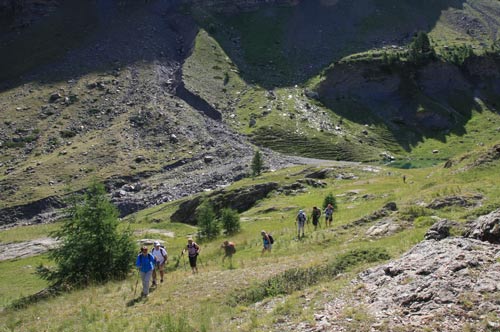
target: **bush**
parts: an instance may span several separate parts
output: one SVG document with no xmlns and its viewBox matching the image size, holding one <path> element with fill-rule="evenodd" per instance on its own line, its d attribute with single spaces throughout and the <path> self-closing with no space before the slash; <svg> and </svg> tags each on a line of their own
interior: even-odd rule
<svg viewBox="0 0 500 332">
<path fill-rule="evenodd" d="M 334 211 L 337 211 L 337 204 L 336 199 L 332 193 L 331 192 L 327 194 L 327 195 L 324 199 L 322 207 L 323 207 L 323 211 L 328 205 L 328 204 L 332 204 Z"/>
<path fill-rule="evenodd" d="M 210 203 L 206 201 L 198 207 L 196 213 L 196 219 L 199 230 L 198 231 L 200 238 L 206 238 L 211 239 L 215 238 L 219 235 L 220 231 L 220 225 L 217 219 L 214 211 Z"/>
<path fill-rule="evenodd" d="M 240 231 L 240 218 L 238 212 L 235 210 L 227 208 L 228 209 L 223 209 L 221 213 L 221 217 L 222 225 L 225 231 L 225 233 L 229 235 L 234 234 Z"/>
<path fill-rule="evenodd" d="M 50 252 L 50 256 L 56 263 L 58 267 L 54 270 L 49 270 L 45 268 L 39 268 L 39 274 L 52 283 L 52 286 L 84 286 L 93 283 L 101 283 L 113 279 L 124 279 L 132 267 L 136 251 L 135 245 L 132 239 L 130 228 L 119 232 L 118 210 L 109 202 L 103 185 L 98 183 L 94 182 L 82 197 L 72 197 L 67 210 L 68 218 L 59 230 L 51 234 L 61 241 L 61 245 Z"/>
</svg>

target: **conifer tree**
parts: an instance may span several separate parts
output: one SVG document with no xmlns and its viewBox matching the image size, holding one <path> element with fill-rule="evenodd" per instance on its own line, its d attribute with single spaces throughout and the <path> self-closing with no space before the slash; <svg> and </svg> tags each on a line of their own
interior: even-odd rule
<svg viewBox="0 0 500 332">
<path fill-rule="evenodd" d="M 38 272 L 41 276 L 51 282 L 53 286 L 84 286 L 94 283 L 101 283 L 113 279 L 124 279 L 132 267 L 136 249 L 129 228 L 120 230 L 117 208 L 108 200 L 103 184 L 93 182 L 83 196 L 73 196 L 67 210 L 67 218 L 60 229 L 52 233 L 60 242 L 60 246 L 50 252 L 50 256 L 57 265 L 53 270 L 39 266 Z"/>
<path fill-rule="evenodd" d="M 252 173 L 252 175 L 253 177 L 258 176 L 260 175 L 262 170 L 263 164 L 263 162 L 260 150 L 257 149 L 254 154 L 251 165 Z"/>
</svg>

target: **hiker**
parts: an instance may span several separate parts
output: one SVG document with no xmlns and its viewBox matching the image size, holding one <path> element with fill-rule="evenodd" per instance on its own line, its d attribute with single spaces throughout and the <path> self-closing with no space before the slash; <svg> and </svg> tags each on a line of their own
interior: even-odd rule
<svg viewBox="0 0 500 332">
<path fill-rule="evenodd" d="M 154 256 L 150 253 L 148 253 L 148 249 L 145 245 L 141 249 L 141 253 L 137 257 L 136 262 L 136 266 L 139 270 L 142 282 L 143 289 L 141 295 L 142 296 L 147 297 L 149 294 L 149 282 L 151 278 L 155 265 L 156 261 Z"/>
<path fill-rule="evenodd" d="M 162 246 L 161 246 L 159 241 L 155 241 L 154 246 L 151 252 L 151 254 L 155 257 L 156 261 L 155 268 L 153 271 L 153 285 L 157 285 L 157 271 L 159 271 L 160 277 L 160 283 L 163 283 L 164 277 L 164 269 L 166 262 L 167 264 L 168 255 L 166 249 Z"/>
<path fill-rule="evenodd" d="M 325 227 L 330 227 L 333 219 L 333 208 L 332 204 L 328 204 L 324 212 L 325 216 Z"/>
<path fill-rule="evenodd" d="M 321 210 L 314 206 L 311 214 L 312 216 L 312 223 L 314 226 L 314 230 L 316 230 L 319 224 L 320 227 L 320 222 Z"/>
<path fill-rule="evenodd" d="M 296 219 L 297 223 L 298 235 L 299 240 L 301 236 L 300 235 L 302 230 L 302 237 L 306 236 L 304 234 L 305 223 L 307 222 L 307 218 L 305 213 L 303 210 L 299 210 L 299 214 L 298 212 Z"/>
<path fill-rule="evenodd" d="M 261 254 L 262 256 L 266 251 L 271 252 L 272 246 L 272 242 L 270 235 L 263 230 L 262 229 L 261 234 L 263 241 L 263 248 Z"/>
<path fill-rule="evenodd" d="M 225 240 L 221 246 L 224 250 L 224 255 L 222 259 L 222 262 L 224 262 L 225 258 L 229 257 L 230 262 L 232 262 L 232 256 L 236 251 L 235 244 L 226 240 Z"/>
<path fill-rule="evenodd" d="M 198 244 L 195 243 L 192 238 L 188 238 L 188 242 L 187 246 L 184 250 L 183 248 L 182 255 L 187 250 L 188 254 L 189 262 L 192 269 L 192 273 L 198 273 L 197 264 L 197 258 L 201 249 Z"/>
</svg>

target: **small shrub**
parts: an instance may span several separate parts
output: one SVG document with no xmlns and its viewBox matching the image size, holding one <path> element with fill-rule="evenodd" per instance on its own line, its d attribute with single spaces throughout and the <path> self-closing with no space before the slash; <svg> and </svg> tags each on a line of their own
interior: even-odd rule
<svg viewBox="0 0 500 332">
<path fill-rule="evenodd" d="M 324 210 L 328 205 L 328 204 L 332 204 L 334 211 L 337 211 L 337 204 L 335 196 L 331 192 L 326 195 L 328 196 L 325 196 L 322 207 L 323 207 Z"/>
<path fill-rule="evenodd" d="M 72 138 L 72 137 L 76 136 L 77 133 L 75 131 L 71 130 L 61 130 L 60 132 L 60 136 L 63 138 Z"/>
<path fill-rule="evenodd" d="M 232 209 L 226 208 L 228 209 L 223 209 L 221 212 L 221 218 L 222 226 L 224 229 L 226 234 L 230 235 L 239 232 L 241 227 L 240 224 L 240 217 L 237 211 Z"/>
<path fill-rule="evenodd" d="M 215 213 L 211 204 L 207 201 L 203 202 L 197 209 L 196 214 L 196 219 L 199 230 L 198 231 L 200 238 L 204 238 L 211 239 L 215 238 L 219 235 L 220 231 L 220 225 L 216 217 Z"/>
</svg>

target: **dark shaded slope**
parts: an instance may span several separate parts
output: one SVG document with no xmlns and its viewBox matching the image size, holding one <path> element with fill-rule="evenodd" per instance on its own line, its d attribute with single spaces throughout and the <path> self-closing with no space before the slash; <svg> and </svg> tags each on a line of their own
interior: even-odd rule
<svg viewBox="0 0 500 332">
<path fill-rule="evenodd" d="M 391 1 L 369 0 L 352 1 L 346 0 L 309 0 L 300 2 L 295 6 L 263 6 L 258 11 L 215 15 L 207 19 L 206 11 L 198 15 L 199 20 L 206 30 L 210 31 L 223 47 L 240 69 L 244 80 L 270 88 L 303 83 L 332 62 L 347 55 L 386 45 L 403 45 L 409 42 L 416 31 L 423 30 L 429 31 L 440 18 L 442 11 L 452 8 L 462 9 L 464 0 L 414 1 Z"/>
</svg>

